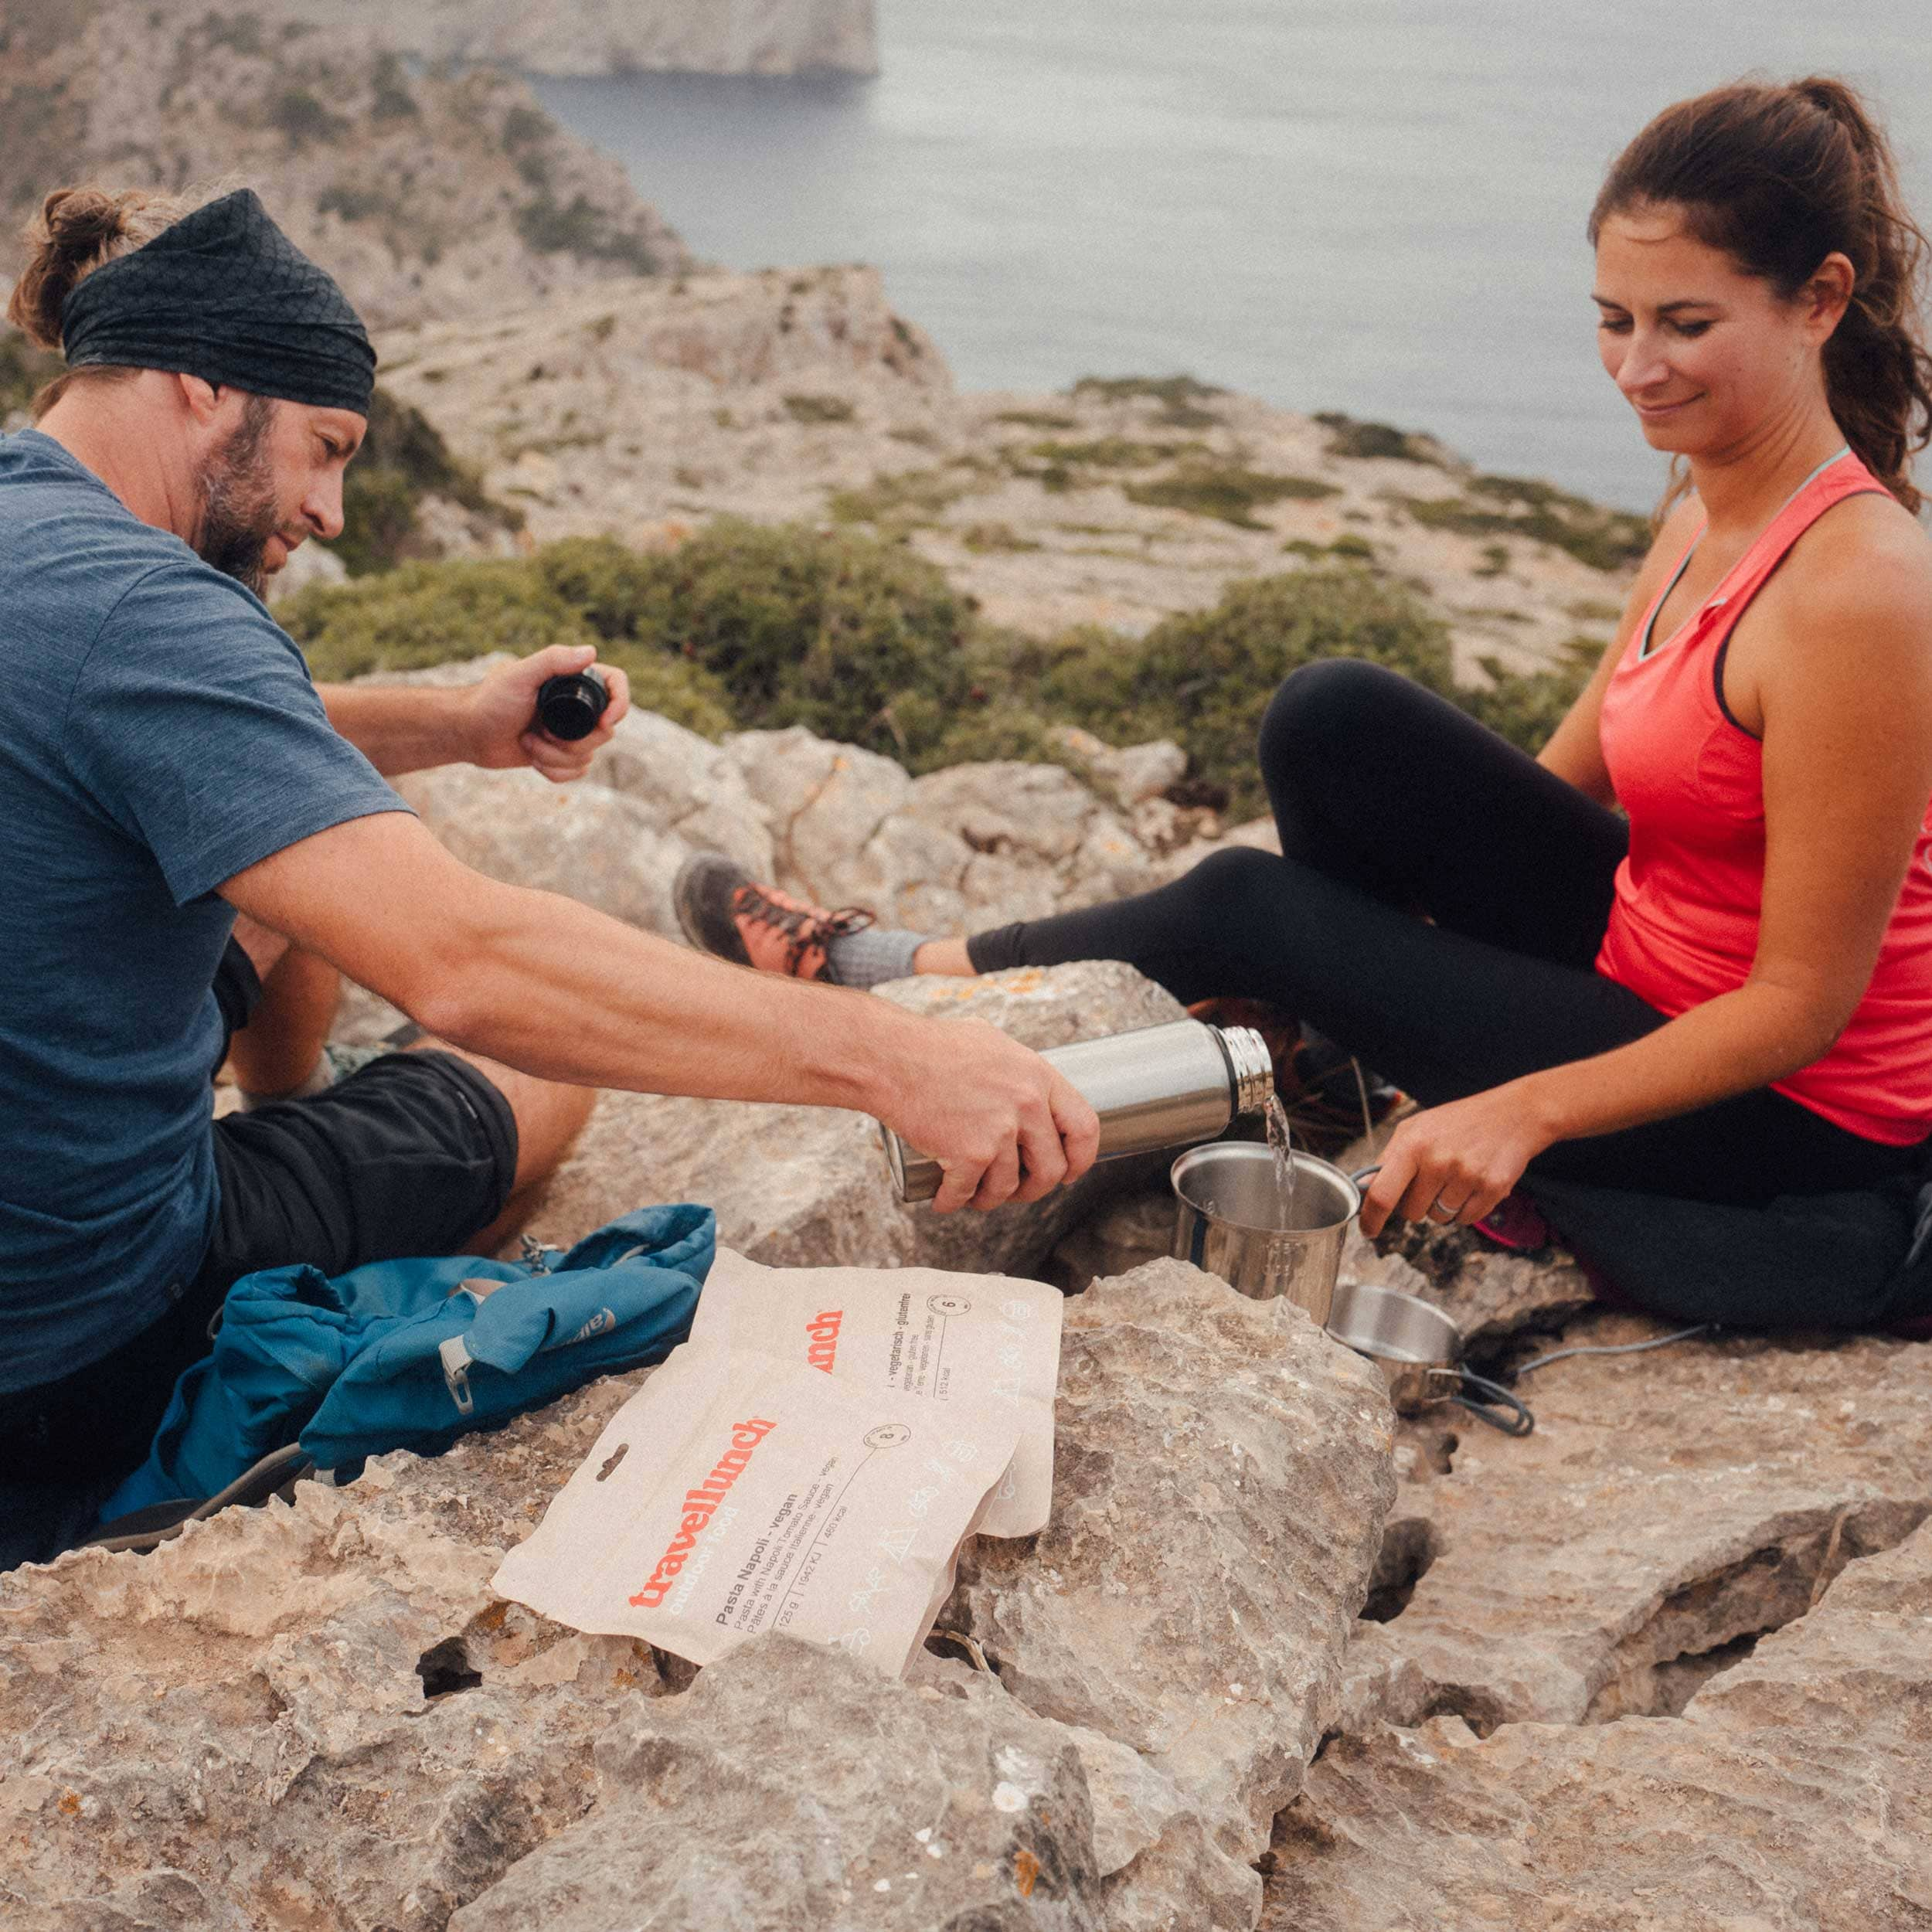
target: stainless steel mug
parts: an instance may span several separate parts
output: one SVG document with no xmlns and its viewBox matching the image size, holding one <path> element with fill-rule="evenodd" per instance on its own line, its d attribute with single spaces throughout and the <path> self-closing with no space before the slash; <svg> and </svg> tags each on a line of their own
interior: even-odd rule
<svg viewBox="0 0 1932 1932">
<path fill-rule="evenodd" d="M 1170 1178 L 1179 1204 L 1172 1254 L 1219 1277 L 1250 1299 L 1285 1298 L 1304 1310 L 1319 1325 L 1328 1322 L 1349 1224 L 1361 1206 L 1362 1195 L 1355 1179 L 1330 1164 L 1307 1155 L 1294 1154 L 1295 1191 L 1293 1226 L 1284 1226 L 1273 1151 L 1264 1143 L 1232 1141 L 1196 1148 L 1175 1161 Z"/>
<path fill-rule="evenodd" d="M 1262 1036 L 1247 1027 L 1220 1029 L 1192 1019 L 1055 1048 L 1043 1054 L 1094 1107 L 1101 1122 L 1099 1157 L 1103 1161 L 1212 1141 L 1241 1116 L 1260 1114 L 1274 1091 L 1271 1058 Z M 938 1162 L 882 1126 L 886 1151 L 900 1197 L 909 1202 L 931 1199 L 938 1192 L 944 1177 Z"/>
</svg>

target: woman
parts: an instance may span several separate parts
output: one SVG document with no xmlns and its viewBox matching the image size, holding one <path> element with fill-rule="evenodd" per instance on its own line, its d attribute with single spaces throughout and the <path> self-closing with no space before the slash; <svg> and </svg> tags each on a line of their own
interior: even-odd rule
<svg viewBox="0 0 1932 1932">
<path fill-rule="evenodd" d="M 1261 728 L 1260 759 L 1286 856 L 1230 849 L 1155 893 L 954 941 L 859 930 L 863 917 L 801 908 L 713 861 L 690 868 L 679 896 L 694 940 L 764 967 L 869 981 L 904 970 L 957 974 L 1097 957 L 1129 960 L 1184 1001 L 1240 995 L 1274 1002 L 1349 1046 L 1424 1103 L 1394 1131 L 1362 1217 L 1371 1234 L 1391 1215 L 1468 1224 L 1495 1209 L 1525 1173 L 1736 1205 L 1886 1185 L 1917 1165 L 1932 1117 L 1932 560 L 1906 465 L 1932 415 L 1913 284 L 1923 240 L 1902 209 L 1886 139 L 1842 83 L 1729 87 L 1667 109 L 1613 167 L 1590 218 L 1602 359 L 1654 446 L 1688 462 L 1603 665 L 1539 758 L 1532 760 L 1441 700 L 1376 667 L 1339 660 L 1301 671 L 1277 692 Z"/>
</svg>

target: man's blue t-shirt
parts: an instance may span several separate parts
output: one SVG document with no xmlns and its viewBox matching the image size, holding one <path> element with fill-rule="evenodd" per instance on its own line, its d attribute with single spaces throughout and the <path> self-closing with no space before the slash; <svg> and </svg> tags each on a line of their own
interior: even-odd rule
<svg viewBox="0 0 1932 1932">
<path fill-rule="evenodd" d="M 250 593 L 204 563 L 177 537 L 144 524 L 89 470 L 49 437 L 29 430 L 0 440 L 0 1393 L 53 1380 L 104 1356 L 163 1313 L 199 1270 L 216 1211 L 209 1081 L 223 1038 L 212 986 L 234 917 L 214 889 L 258 860 L 337 823 L 406 807 L 363 757 L 332 728 L 298 649 Z"/>
</svg>

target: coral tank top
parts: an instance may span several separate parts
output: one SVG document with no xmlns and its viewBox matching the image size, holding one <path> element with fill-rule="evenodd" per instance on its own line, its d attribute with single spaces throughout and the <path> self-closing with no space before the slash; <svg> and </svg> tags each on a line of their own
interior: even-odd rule
<svg viewBox="0 0 1932 1932">
<path fill-rule="evenodd" d="M 1849 449 L 1813 472 L 1701 607 L 1666 641 L 1652 638 L 1659 608 L 1688 566 L 1702 531 L 1631 639 L 1605 693 L 1600 720 L 1601 747 L 1616 795 L 1630 817 L 1630 852 L 1616 874 L 1614 902 L 1597 968 L 1671 1017 L 1742 985 L 1751 968 L 1757 944 L 1766 853 L 1761 743 L 1727 714 L 1720 690 L 1730 634 L 1755 595 L 1812 522 L 1844 498 L 1884 488 Z M 1918 1142 L 1932 1126 L 1932 810 L 1929 810 L 1863 999 L 1835 1043 L 1822 1057 L 1773 1087 L 1826 1119 L 1865 1138 L 1898 1146 Z"/>
</svg>

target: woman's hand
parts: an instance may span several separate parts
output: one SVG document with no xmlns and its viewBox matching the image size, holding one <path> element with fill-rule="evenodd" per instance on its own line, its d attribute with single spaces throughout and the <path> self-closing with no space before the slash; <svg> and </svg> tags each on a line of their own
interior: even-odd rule
<svg viewBox="0 0 1932 1932">
<path fill-rule="evenodd" d="M 1363 1234 L 1373 1237 L 1393 1214 L 1440 1226 L 1471 1224 L 1485 1216 L 1511 1192 L 1529 1162 L 1556 1138 L 1540 1128 L 1513 1083 L 1415 1114 L 1400 1124 L 1381 1157 L 1381 1168 L 1365 1197 L 1360 1219 Z"/>
</svg>

